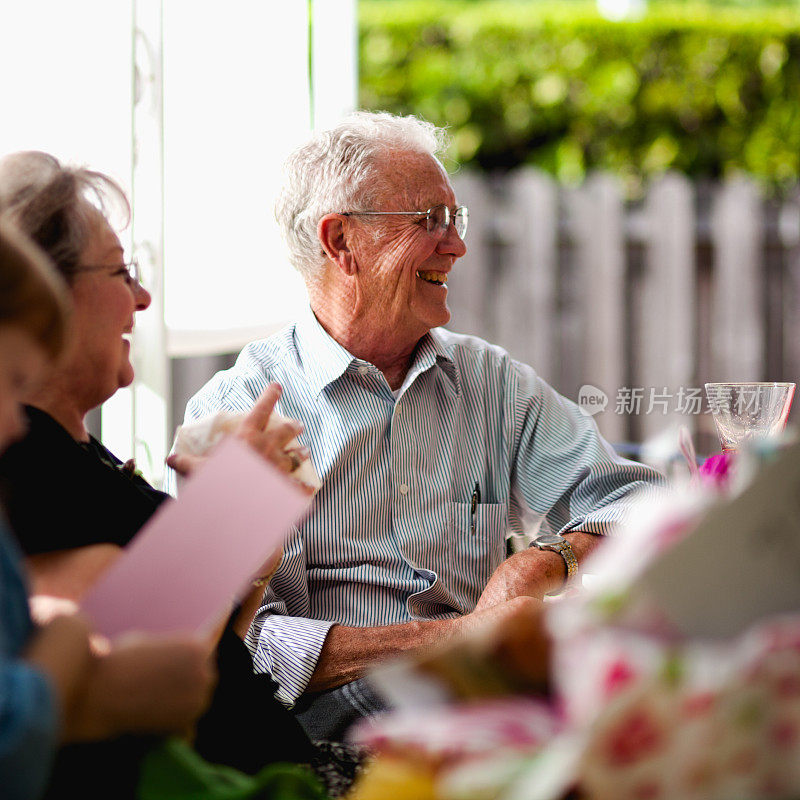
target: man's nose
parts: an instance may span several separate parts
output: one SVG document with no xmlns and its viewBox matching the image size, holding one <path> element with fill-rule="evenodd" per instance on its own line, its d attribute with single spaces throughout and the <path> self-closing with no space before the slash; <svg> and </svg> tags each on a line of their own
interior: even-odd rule
<svg viewBox="0 0 800 800">
<path fill-rule="evenodd" d="M 457 258 L 464 256 L 467 251 L 466 245 L 463 239 L 457 233 L 454 221 L 452 219 L 444 235 L 438 244 L 437 249 L 440 253 L 444 253 L 453 255 Z"/>
</svg>

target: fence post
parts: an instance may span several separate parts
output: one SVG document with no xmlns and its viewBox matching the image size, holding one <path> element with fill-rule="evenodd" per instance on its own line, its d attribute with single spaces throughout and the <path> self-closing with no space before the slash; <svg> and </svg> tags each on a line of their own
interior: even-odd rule
<svg viewBox="0 0 800 800">
<path fill-rule="evenodd" d="M 545 380 L 552 382 L 557 372 L 557 342 L 554 313 L 557 304 L 556 289 L 557 270 L 558 202 L 557 186 L 552 178 L 535 169 L 524 167 L 509 175 L 506 212 L 514 224 L 506 254 L 503 286 L 498 286 L 500 309 L 497 319 L 498 341 L 517 357 L 532 365 Z"/>
<path fill-rule="evenodd" d="M 720 381 L 760 380 L 763 376 L 764 331 L 762 322 L 763 288 L 760 271 L 761 223 L 761 209 L 757 187 L 752 183 L 740 178 L 722 185 L 714 200 L 711 218 L 711 235 L 714 254 L 713 265 L 713 277 L 711 341 L 712 373 L 705 380 Z"/>
<path fill-rule="evenodd" d="M 644 388 L 648 409 L 651 405 L 650 392 L 655 396 L 669 394 L 668 403 L 655 405 L 642 418 L 641 432 L 644 437 L 656 435 L 670 425 L 685 424 L 694 429 L 695 415 L 678 414 L 678 404 L 691 408 L 691 399 L 686 390 L 694 387 L 694 371 L 696 350 L 695 229 L 692 186 L 685 177 L 672 173 L 664 176 L 650 187 L 645 205 L 646 223 L 645 271 L 642 277 L 638 330 L 633 337 L 636 382 Z"/>
<path fill-rule="evenodd" d="M 800 186 L 784 202 L 779 219 L 779 232 L 785 258 L 785 282 L 786 292 L 783 299 L 782 327 L 784 359 L 782 380 L 797 381 L 800 376 Z M 798 404 L 796 399 L 794 408 L 795 412 L 790 417 L 790 423 L 800 417 L 797 412 Z"/>
<path fill-rule="evenodd" d="M 590 384 L 604 391 L 609 397 L 608 407 L 595 417 L 602 434 L 614 442 L 625 438 L 626 422 L 623 416 L 615 413 L 615 396 L 624 383 L 624 332 L 625 328 L 624 303 L 625 259 L 624 220 L 620 186 L 615 178 L 607 174 L 595 174 L 580 189 L 565 191 L 566 211 L 574 247 L 575 261 L 571 279 L 573 288 L 578 294 L 577 336 L 569 342 L 570 330 L 565 330 L 562 361 L 576 365 L 564 385 L 576 393 L 582 384 Z"/>
</svg>

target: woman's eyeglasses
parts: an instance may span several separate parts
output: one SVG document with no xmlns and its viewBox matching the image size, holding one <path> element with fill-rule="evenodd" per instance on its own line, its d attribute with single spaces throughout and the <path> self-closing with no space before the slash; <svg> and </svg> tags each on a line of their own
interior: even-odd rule
<svg viewBox="0 0 800 800">
<path fill-rule="evenodd" d="M 132 283 L 141 284 L 141 272 L 137 259 L 117 265 L 79 265 L 74 272 L 80 272 L 99 271 L 104 270 L 109 272 L 109 274 L 115 274 L 123 272 L 127 272 L 127 280 Z"/>
</svg>

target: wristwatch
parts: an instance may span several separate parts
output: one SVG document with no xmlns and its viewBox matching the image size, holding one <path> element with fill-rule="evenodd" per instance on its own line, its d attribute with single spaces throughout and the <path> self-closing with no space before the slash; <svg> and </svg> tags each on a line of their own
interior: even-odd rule
<svg viewBox="0 0 800 800">
<path fill-rule="evenodd" d="M 566 563 L 567 574 L 565 585 L 566 586 L 578 571 L 578 562 L 574 552 L 569 543 L 564 537 L 558 534 L 543 534 L 534 539 L 531 544 L 541 550 L 549 550 L 560 554 Z M 559 594 L 564 589 L 563 588 L 547 594 Z"/>
</svg>

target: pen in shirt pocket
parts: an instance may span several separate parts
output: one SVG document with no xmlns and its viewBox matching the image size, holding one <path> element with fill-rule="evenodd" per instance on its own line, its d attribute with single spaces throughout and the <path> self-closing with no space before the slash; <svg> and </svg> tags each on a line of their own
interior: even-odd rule
<svg viewBox="0 0 800 800">
<path fill-rule="evenodd" d="M 476 481 L 471 500 L 471 534 L 476 535 L 476 527 L 477 507 L 481 499 L 481 495 L 478 481 Z"/>
</svg>

